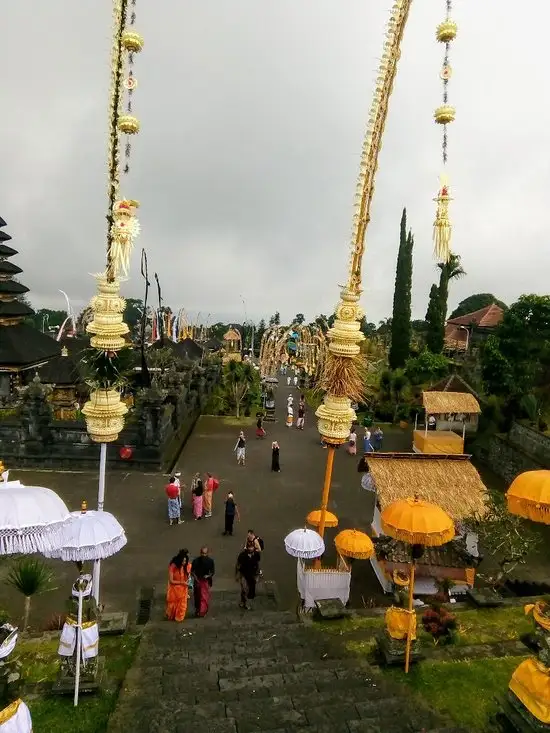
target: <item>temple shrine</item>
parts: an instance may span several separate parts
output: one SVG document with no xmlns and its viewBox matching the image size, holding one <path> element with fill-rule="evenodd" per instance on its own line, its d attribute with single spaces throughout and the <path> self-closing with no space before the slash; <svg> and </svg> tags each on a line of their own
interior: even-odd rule
<svg viewBox="0 0 550 733">
<path fill-rule="evenodd" d="M 8 400 L 18 387 L 27 385 L 34 377 L 36 368 L 46 363 L 49 359 L 60 355 L 61 347 L 52 337 L 34 328 L 24 321 L 35 312 L 19 298 L 30 291 L 15 278 L 23 271 L 9 260 L 18 252 L 6 243 L 11 240 L 11 236 L 3 230 L 7 223 L 0 217 L 0 402 Z"/>
</svg>

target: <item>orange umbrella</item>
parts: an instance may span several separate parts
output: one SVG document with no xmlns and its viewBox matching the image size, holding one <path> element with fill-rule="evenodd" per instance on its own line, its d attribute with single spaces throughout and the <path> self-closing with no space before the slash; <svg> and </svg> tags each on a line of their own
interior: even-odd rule
<svg viewBox="0 0 550 733">
<path fill-rule="evenodd" d="M 374 546 L 370 537 L 363 532 L 353 529 L 348 529 L 340 532 L 335 539 L 335 545 L 340 555 L 351 558 L 364 560 L 370 558 L 374 553 Z"/>
<path fill-rule="evenodd" d="M 415 497 L 397 501 L 389 505 L 381 514 L 381 526 L 384 533 L 398 540 L 414 545 L 440 546 L 452 540 L 455 534 L 453 520 L 438 506 L 422 500 Z M 413 631 L 413 610 L 415 563 L 411 558 L 410 568 L 408 613 L 410 621 L 407 636 L 405 660 L 405 672 L 408 673 L 410 661 L 410 650 Z"/>
<path fill-rule="evenodd" d="M 523 472 L 513 481 L 506 494 L 509 513 L 540 523 L 550 524 L 550 471 L 545 470 Z"/>
<path fill-rule="evenodd" d="M 321 516 L 322 510 L 313 510 L 307 515 L 306 520 L 307 523 L 312 526 L 317 527 L 320 525 L 321 520 Z M 325 514 L 325 527 L 329 527 L 329 528 L 338 526 L 338 519 L 336 515 L 330 512 L 326 511 Z"/>
<path fill-rule="evenodd" d="M 455 533 L 453 520 L 438 506 L 416 498 L 395 501 L 383 511 L 381 517 L 381 525 L 384 533 L 398 540 L 411 544 L 417 544 L 429 546 L 439 546 L 453 539 Z"/>
</svg>

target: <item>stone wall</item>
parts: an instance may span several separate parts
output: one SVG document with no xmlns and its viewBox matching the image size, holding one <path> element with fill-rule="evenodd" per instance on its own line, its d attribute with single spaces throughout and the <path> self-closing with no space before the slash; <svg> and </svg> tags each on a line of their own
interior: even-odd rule
<svg viewBox="0 0 550 733">
<path fill-rule="evenodd" d="M 193 368 L 178 380 L 161 387 L 156 386 L 138 396 L 136 406 L 127 420 L 125 428 L 115 443 L 109 445 L 107 459 L 109 469 L 148 471 L 171 470 L 220 377 L 220 369 L 215 367 L 204 369 Z M 37 384 L 33 394 L 25 400 L 19 416 L 0 420 L 0 459 L 9 467 L 54 469 L 59 470 L 98 470 L 99 445 L 90 440 L 84 421 L 56 421 Z M 131 446 L 133 453 L 131 460 L 123 460 L 118 453 L 123 446 Z"/>
<path fill-rule="evenodd" d="M 488 440 L 487 444 L 475 446 L 474 453 L 492 469 L 495 473 L 503 478 L 508 484 L 521 473 L 532 470 L 550 469 L 550 439 L 546 436 L 533 429 L 514 423 L 509 433 L 505 435 L 494 435 Z"/>
</svg>

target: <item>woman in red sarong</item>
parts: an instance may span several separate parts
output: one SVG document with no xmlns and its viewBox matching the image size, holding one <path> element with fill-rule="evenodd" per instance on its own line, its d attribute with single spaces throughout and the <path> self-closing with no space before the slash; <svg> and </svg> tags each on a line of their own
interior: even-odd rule
<svg viewBox="0 0 550 733">
<path fill-rule="evenodd" d="M 200 556 L 194 559 L 192 565 L 192 573 L 194 584 L 194 594 L 195 616 L 200 617 L 205 617 L 209 609 L 210 596 L 213 576 L 215 572 L 215 567 L 213 559 L 208 556 L 208 548 L 204 545 L 200 551 Z"/>
<path fill-rule="evenodd" d="M 169 568 L 169 579 L 166 598 L 166 617 L 170 620 L 174 620 L 178 622 L 182 622 L 186 615 L 191 574 L 191 565 L 189 562 L 189 554 L 187 549 L 182 549 L 178 553 L 171 561 Z"/>
</svg>

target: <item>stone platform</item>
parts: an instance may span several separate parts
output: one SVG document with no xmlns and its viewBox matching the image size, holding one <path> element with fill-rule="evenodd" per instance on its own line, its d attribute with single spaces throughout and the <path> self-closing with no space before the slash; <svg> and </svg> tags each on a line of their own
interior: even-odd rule
<svg viewBox="0 0 550 733">
<path fill-rule="evenodd" d="M 319 632 L 300 623 L 292 612 L 278 612 L 274 593 L 266 593 L 261 585 L 252 611 L 240 611 L 239 596 L 233 583 L 219 583 L 225 589 L 213 591 L 210 616 L 205 619 L 188 618 L 180 625 L 163 619 L 163 598 L 158 599 L 150 622 L 146 625 L 134 665 L 126 677 L 117 707 L 110 720 L 108 733 L 186 733 L 194 729 L 213 733 L 441 733 L 467 733 L 445 725 L 439 716 L 413 699 L 403 686 L 391 685 L 367 664 L 337 648 Z"/>
</svg>

